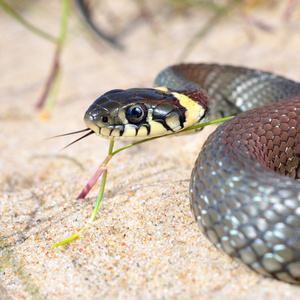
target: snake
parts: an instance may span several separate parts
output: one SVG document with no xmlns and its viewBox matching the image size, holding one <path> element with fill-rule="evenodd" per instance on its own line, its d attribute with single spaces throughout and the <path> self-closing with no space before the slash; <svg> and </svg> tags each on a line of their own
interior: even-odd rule
<svg viewBox="0 0 300 300">
<path fill-rule="evenodd" d="M 111 90 L 102 95 L 89 107 L 84 116 L 84 121 L 90 132 L 108 139 L 130 141 L 174 134 L 184 134 L 186 128 L 217 118 L 235 115 L 233 118 L 223 123 L 208 137 L 201 150 L 192 171 L 189 188 L 191 210 L 198 227 L 214 246 L 260 274 L 290 283 L 300 284 L 300 100 L 300 83 L 269 72 L 238 66 L 198 63 L 186 63 L 167 67 L 160 72 L 155 79 L 153 88 L 136 88 Z"/>
</svg>

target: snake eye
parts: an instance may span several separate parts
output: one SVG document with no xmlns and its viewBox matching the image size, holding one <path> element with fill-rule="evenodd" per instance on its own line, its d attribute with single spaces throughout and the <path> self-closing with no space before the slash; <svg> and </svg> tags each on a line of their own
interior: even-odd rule
<svg viewBox="0 0 300 300">
<path fill-rule="evenodd" d="M 141 122 L 145 115 L 145 109 L 143 106 L 139 105 L 133 105 L 127 109 L 126 114 L 127 120 L 131 123 L 135 124 Z"/>
</svg>

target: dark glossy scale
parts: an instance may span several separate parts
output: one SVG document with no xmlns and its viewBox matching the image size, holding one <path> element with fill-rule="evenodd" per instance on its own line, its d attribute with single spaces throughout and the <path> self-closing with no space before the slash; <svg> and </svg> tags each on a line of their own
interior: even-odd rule
<svg viewBox="0 0 300 300">
<path fill-rule="evenodd" d="M 192 90 L 202 88 L 208 92 L 210 113 L 214 116 L 228 116 L 242 111 L 246 111 L 218 127 L 216 131 L 210 135 L 198 157 L 193 170 L 190 185 L 190 200 L 192 212 L 199 227 L 215 246 L 231 256 L 240 260 L 253 269 L 265 275 L 289 282 L 300 284 L 300 181 L 300 170 L 299 166 L 300 154 L 300 96 L 300 84 L 273 74 L 244 68 L 214 65 L 192 65 L 169 67 L 159 74 L 154 85 L 178 89 Z M 247 109 L 273 102 L 278 102 L 251 110 Z"/>
<path fill-rule="evenodd" d="M 180 104 L 179 100 L 173 96 L 170 92 L 164 92 L 149 88 L 131 88 L 133 89 L 122 90 L 118 89 L 109 91 L 98 98 L 94 102 L 85 113 L 84 119 L 87 124 L 94 124 L 93 129 L 96 133 L 100 133 L 100 128 L 104 127 L 112 131 L 117 128 L 121 137 L 124 132 L 124 124 L 130 123 L 131 127 L 135 127 L 136 135 L 141 127 L 146 127 L 149 135 L 151 131 L 147 118 L 148 114 L 152 114 L 150 119 L 161 124 L 168 130 L 173 131 L 166 122 L 166 117 L 173 113 L 178 115 L 178 118 L 182 127 L 185 120 L 185 116 L 186 108 Z M 127 109 L 135 105 L 139 105 L 144 108 L 144 114 L 142 119 L 138 122 L 134 124 L 128 120 Z M 94 127 L 98 125 L 98 129 Z"/>
<path fill-rule="evenodd" d="M 99 119 L 104 113 L 108 114 L 114 118 L 114 123 L 110 124 L 112 125 L 116 124 L 116 125 L 124 123 L 118 117 L 120 108 L 124 108 L 131 105 L 138 103 L 145 103 L 151 108 L 155 108 L 159 104 L 167 99 L 168 100 L 169 95 L 163 95 L 165 94 L 155 92 L 155 90 L 151 89 L 131 89 L 125 90 L 115 89 L 117 90 L 112 90 L 104 94 L 95 100 L 93 104 L 89 108 L 86 113 L 86 115 L 95 120 Z M 149 100 L 151 98 L 152 102 L 150 107 Z"/>
<path fill-rule="evenodd" d="M 171 89 L 180 90 L 193 90 L 201 88 L 207 92 L 209 97 L 210 117 L 215 118 L 230 116 L 240 112 L 245 111 L 258 106 L 283 100 L 295 95 L 300 95 L 300 84 L 280 76 L 275 75 L 271 73 L 247 68 L 213 64 L 181 64 L 173 67 L 169 67 L 162 71 L 157 77 L 154 86 L 165 86 Z"/>
</svg>

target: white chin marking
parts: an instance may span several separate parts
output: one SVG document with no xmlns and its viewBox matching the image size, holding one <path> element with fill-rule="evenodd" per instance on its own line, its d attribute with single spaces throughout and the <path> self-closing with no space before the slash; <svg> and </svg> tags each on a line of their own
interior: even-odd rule
<svg viewBox="0 0 300 300">
<path fill-rule="evenodd" d="M 100 133 L 101 136 L 107 136 L 109 139 L 109 137 L 111 134 L 111 129 L 107 128 L 101 128 Z"/>
<path fill-rule="evenodd" d="M 146 138 L 148 136 L 148 132 L 146 127 L 142 126 L 141 126 L 139 130 L 138 129 L 137 137 Z"/>
<path fill-rule="evenodd" d="M 120 130 L 114 129 L 113 131 L 112 129 L 111 136 L 112 136 L 116 138 L 120 137 Z"/>
<path fill-rule="evenodd" d="M 131 126 L 125 125 L 125 129 L 123 134 L 122 137 L 132 138 L 136 137 L 136 130 L 135 128 Z"/>
<path fill-rule="evenodd" d="M 167 132 L 166 128 L 161 124 L 157 122 L 153 121 L 151 121 L 150 128 L 150 135 L 151 137 L 156 136 L 158 136 L 166 134 Z"/>
</svg>

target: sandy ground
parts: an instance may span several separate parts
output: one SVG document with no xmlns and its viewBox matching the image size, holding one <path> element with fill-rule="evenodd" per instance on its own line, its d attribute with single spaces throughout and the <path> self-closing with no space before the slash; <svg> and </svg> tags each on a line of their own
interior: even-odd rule
<svg viewBox="0 0 300 300">
<path fill-rule="evenodd" d="M 199 231 L 193 220 L 189 207 L 188 192 L 189 176 L 196 157 L 209 130 L 197 138 L 193 136 L 160 140 L 138 146 L 121 153 L 111 161 L 105 195 L 95 222 L 79 239 L 63 247 L 51 249 L 51 245 L 70 236 L 81 228 L 90 216 L 97 197 L 99 183 L 84 201 L 75 199 L 107 153 L 108 142 L 93 135 L 61 152 L 58 151 L 74 138 L 70 137 L 43 141 L 47 137 L 84 128 L 82 117 L 91 102 L 101 94 L 110 89 L 149 86 L 160 69 L 177 61 L 183 47 L 207 20 L 208 16 L 195 10 L 170 16 L 166 7 L 155 18 L 155 31 L 143 20 L 121 40 L 127 50 L 120 52 L 102 43 L 92 47 L 84 34 L 79 32 L 73 15 L 67 44 L 63 56 L 63 74 L 58 101 L 48 121 L 43 121 L 33 108 L 41 92 L 48 73 L 54 49 L 52 45 L 27 31 L 5 14 L 1 13 L 0 65 L 1 71 L 0 90 L 1 154 L 0 161 L 1 189 L 0 216 L 1 251 L 0 299 L 300 299 L 300 287 L 261 276 L 216 250 Z M 257 11 L 255 16 L 271 24 L 276 31 L 267 33 L 246 24 L 239 16 L 223 22 L 198 44 L 186 61 L 197 62 L 215 62 L 248 66 L 276 72 L 300 81 L 300 34 L 299 9 L 287 23 L 282 22 L 282 7 Z M 55 22 L 42 14 L 40 8 L 37 20 L 51 29 L 56 30 Z M 127 1 L 124 11 L 130 12 L 134 1 Z M 30 15 L 35 22 L 34 14 Z"/>
</svg>

